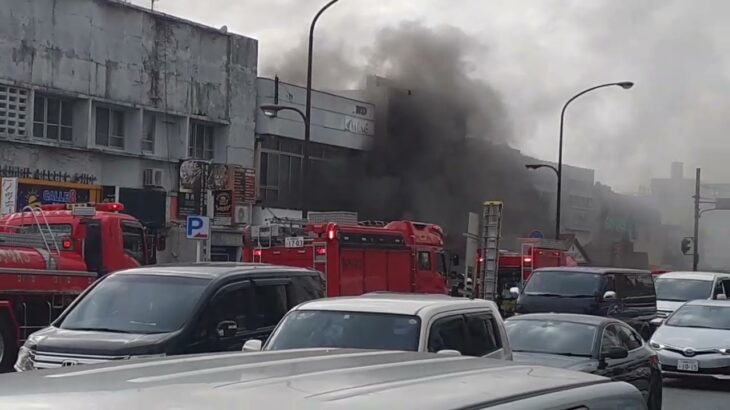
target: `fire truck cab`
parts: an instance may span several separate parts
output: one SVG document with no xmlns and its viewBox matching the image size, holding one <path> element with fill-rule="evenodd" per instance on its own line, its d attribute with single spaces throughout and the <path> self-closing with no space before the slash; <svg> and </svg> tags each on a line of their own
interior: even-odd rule
<svg viewBox="0 0 730 410">
<path fill-rule="evenodd" d="M 116 202 L 92 205 L 44 205 L 40 207 L 25 207 L 22 212 L 5 215 L 0 218 L 0 371 L 11 369 L 18 348 L 31 333 L 49 325 L 65 308 L 99 276 L 118 270 L 154 263 L 155 259 L 155 243 L 150 239 L 141 223 L 132 216 L 120 213 L 124 206 Z"/>
<path fill-rule="evenodd" d="M 306 221 L 282 221 L 268 225 L 252 227 L 247 234 L 244 251 L 244 261 L 249 261 L 310 268 L 320 271 L 326 279 L 327 296 L 354 296 L 375 291 L 387 291 L 411 293 L 447 293 L 447 258 L 443 248 L 444 233 L 438 225 L 408 221 L 397 221 L 386 224 L 359 224 L 317 223 L 311 224 Z"/>
</svg>

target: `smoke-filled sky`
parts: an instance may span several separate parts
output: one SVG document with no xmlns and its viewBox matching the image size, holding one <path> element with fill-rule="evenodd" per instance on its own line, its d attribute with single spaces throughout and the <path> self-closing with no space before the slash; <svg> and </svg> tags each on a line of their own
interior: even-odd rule
<svg viewBox="0 0 730 410">
<path fill-rule="evenodd" d="M 425 0 L 341 0 L 324 15 L 318 24 L 316 46 L 319 55 L 341 56 L 335 65 L 330 57 L 326 66 L 315 65 L 315 88 L 332 88 L 352 79 L 372 62 L 372 49 L 378 33 L 408 20 L 445 33 L 452 29 L 465 32 L 467 73 L 490 84 L 501 96 L 512 129 L 511 144 L 528 154 L 547 160 L 556 160 L 560 110 L 564 102 L 578 91 L 600 83 L 629 80 L 637 84 L 631 91 L 610 87 L 580 98 L 570 106 L 566 120 L 564 157 L 567 163 L 596 169 L 597 179 L 629 193 L 652 177 L 667 176 L 670 161 L 684 161 L 688 167 L 702 166 L 705 178 L 720 182 L 729 181 L 730 161 L 724 161 L 730 147 L 726 134 L 730 127 L 730 116 L 725 112 L 730 106 L 730 27 L 725 23 L 730 11 L 730 0 Z M 273 75 L 273 67 L 281 67 L 284 58 L 291 62 L 291 50 L 300 47 L 302 67 L 309 21 L 326 0 L 160 0 L 155 3 L 158 10 L 214 26 L 227 25 L 230 31 L 259 39 L 260 75 Z M 137 4 L 149 7 L 149 0 L 132 0 Z M 280 71 L 283 82 L 292 80 Z"/>
</svg>

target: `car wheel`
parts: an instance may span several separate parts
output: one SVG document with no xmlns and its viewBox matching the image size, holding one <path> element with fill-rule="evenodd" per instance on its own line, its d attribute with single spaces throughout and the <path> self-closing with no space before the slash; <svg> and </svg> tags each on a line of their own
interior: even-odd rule
<svg viewBox="0 0 730 410">
<path fill-rule="evenodd" d="M 649 394 L 647 398 L 647 406 L 648 410 L 662 410 L 663 385 L 661 376 L 658 372 L 652 374 L 650 384 L 650 389 Z"/>
<path fill-rule="evenodd" d="M 0 373 L 10 371 L 14 368 L 13 367 L 17 353 L 17 349 L 14 329 L 5 317 L 0 316 Z"/>
</svg>

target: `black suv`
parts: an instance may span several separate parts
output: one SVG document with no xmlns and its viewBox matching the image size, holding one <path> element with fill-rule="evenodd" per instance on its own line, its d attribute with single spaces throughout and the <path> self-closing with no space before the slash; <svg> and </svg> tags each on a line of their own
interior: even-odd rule
<svg viewBox="0 0 730 410">
<path fill-rule="evenodd" d="M 51 326 L 31 335 L 20 351 L 16 366 L 17 371 L 85 364 L 139 357 L 158 356 L 221 351 L 240 351 L 245 340 L 254 338 L 265 339 L 288 310 L 302 302 L 325 297 L 324 280 L 319 272 L 300 268 L 258 264 L 230 263 L 200 263 L 180 265 L 159 265 L 120 271 L 102 278 L 85 291 Z"/>
<path fill-rule="evenodd" d="M 530 276 L 517 300 L 516 312 L 520 314 L 531 313 L 575 313 L 611 317 L 624 321 L 633 327 L 647 340 L 653 332 L 653 327 L 650 322 L 655 318 L 657 313 L 655 287 L 650 271 L 641 270 L 608 268 L 566 267 L 538 268 Z"/>
</svg>

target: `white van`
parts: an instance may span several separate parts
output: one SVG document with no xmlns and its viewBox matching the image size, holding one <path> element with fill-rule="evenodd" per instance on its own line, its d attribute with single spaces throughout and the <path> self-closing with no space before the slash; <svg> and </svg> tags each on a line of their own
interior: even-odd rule
<svg viewBox="0 0 730 410">
<path fill-rule="evenodd" d="M 727 299 L 730 294 L 730 274 L 725 273 L 711 272 L 677 271 L 665 273 L 655 278 L 655 285 L 657 301 L 657 316 L 661 319 L 668 317 L 671 313 L 686 302 L 691 300 L 708 299 Z"/>
</svg>

